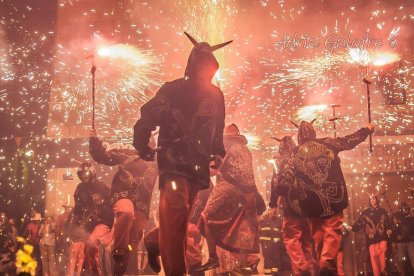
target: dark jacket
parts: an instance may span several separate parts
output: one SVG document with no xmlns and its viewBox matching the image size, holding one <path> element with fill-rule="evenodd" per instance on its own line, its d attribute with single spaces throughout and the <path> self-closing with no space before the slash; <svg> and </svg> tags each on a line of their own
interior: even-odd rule
<svg viewBox="0 0 414 276">
<path fill-rule="evenodd" d="M 279 184 L 282 188 L 282 194 L 287 195 L 290 186 L 294 186 L 300 192 L 305 191 L 305 196 L 299 202 L 302 215 L 306 217 L 328 217 L 340 212 L 348 206 L 348 198 L 345 180 L 341 169 L 338 155 L 341 151 L 350 150 L 365 140 L 370 133 L 369 128 L 363 128 L 352 134 L 344 137 L 336 138 L 316 138 L 316 134 L 311 124 L 306 122 L 302 122 L 299 127 L 298 136 L 299 145 L 293 150 L 292 157 L 290 162 L 291 166 L 283 172 L 279 180 Z"/>
<path fill-rule="evenodd" d="M 368 247 L 372 244 L 378 243 L 382 241 L 386 241 L 388 238 L 386 231 L 391 229 L 391 225 L 390 220 L 388 214 L 385 209 L 379 207 L 375 208 L 369 207 L 363 211 L 356 223 L 352 227 L 352 231 L 356 232 L 360 231 L 365 226 L 366 242 Z"/>
<path fill-rule="evenodd" d="M 92 183 L 84 183 L 82 182 L 78 184 L 74 194 L 75 205 L 74 208 L 74 214 L 76 218 L 80 223 L 84 225 L 87 231 L 92 231 L 96 225 L 100 224 L 104 224 L 111 228 L 113 223 L 113 214 L 112 209 L 109 205 L 110 189 L 101 181 L 97 179 Z M 93 198 L 93 194 L 100 194 L 104 202 L 100 203 L 95 202 Z"/>
<path fill-rule="evenodd" d="M 269 207 L 274 208 L 278 207 L 278 202 L 283 211 L 283 216 L 285 217 L 298 216 L 298 213 L 301 213 L 299 209 L 298 200 L 293 197 L 297 193 L 293 192 L 295 187 L 291 186 L 289 190 L 285 196 L 281 196 L 278 184 L 279 184 L 280 173 L 288 169 L 289 169 L 289 161 L 292 155 L 292 151 L 296 146 L 296 145 L 291 136 L 285 136 L 280 140 L 279 151 L 279 157 L 275 158 L 274 162 L 276 162 L 276 167 L 273 171 L 273 174 L 271 182 L 271 193 L 270 198 Z"/>
<path fill-rule="evenodd" d="M 134 128 L 134 140 L 133 145 L 142 157 L 148 150 L 148 144 L 151 132 L 160 126 L 158 142 L 159 150 L 157 156 L 158 166 L 160 174 L 160 186 L 162 186 L 164 175 L 171 175 L 186 177 L 193 185 L 197 185 L 201 189 L 207 189 L 210 182 L 209 163 L 213 155 L 217 154 L 224 157 L 225 153 L 223 142 L 223 134 L 225 113 L 224 98 L 220 89 L 210 83 L 202 87 L 190 78 L 182 78 L 171 82 L 165 83 L 157 93 L 155 97 L 145 104 L 141 109 L 141 117 L 137 122 Z"/>
<path fill-rule="evenodd" d="M 279 202 L 280 207 L 283 211 L 283 217 L 296 217 L 301 216 L 302 213 L 300 209 L 299 202 L 301 196 L 304 192 L 301 193 L 292 185 L 286 193 L 281 192 L 278 185 L 281 174 L 274 170 L 272 179 L 271 184 L 271 194 L 270 198 L 269 207 L 274 208 L 278 207 Z M 276 160 L 279 171 L 285 171 L 289 166 L 289 158 L 286 156 Z M 277 201 L 280 197 L 280 202 Z"/>
<path fill-rule="evenodd" d="M 110 166 L 120 165 L 119 169 L 114 175 L 111 186 L 111 205 L 121 198 L 128 198 L 134 203 L 135 209 L 144 213 L 149 218 L 150 207 L 153 189 L 155 184 L 158 173 L 156 166 L 156 162 L 150 162 L 140 159 L 137 152 L 133 149 L 123 148 L 114 148 L 107 150 L 100 139 L 96 137 L 91 137 L 89 141 L 90 151 L 92 158 L 98 163 Z"/>
</svg>

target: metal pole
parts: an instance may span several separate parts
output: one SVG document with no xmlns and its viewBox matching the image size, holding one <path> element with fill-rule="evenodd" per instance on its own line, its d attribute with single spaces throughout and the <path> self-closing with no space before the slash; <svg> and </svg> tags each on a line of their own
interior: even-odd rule
<svg viewBox="0 0 414 276">
<path fill-rule="evenodd" d="M 337 136 L 336 129 L 336 120 L 334 120 L 333 123 L 334 134 L 334 138 L 338 137 Z M 334 119 L 336 117 L 335 110 L 335 106 L 332 106 L 333 114 Z"/>
<path fill-rule="evenodd" d="M 91 69 L 92 79 L 92 128 L 95 129 L 95 76 L 96 68 L 94 60 L 94 56 L 93 55 L 93 60 Z"/>
<path fill-rule="evenodd" d="M 373 83 L 366 78 L 363 78 L 363 80 L 367 87 L 367 98 L 368 116 L 368 121 L 370 125 L 371 123 L 371 107 L 370 92 L 369 85 Z M 369 151 L 372 152 L 373 152 L 372 141 L 372 134 L 371 132 L 369 139 Z"/>
</svg>

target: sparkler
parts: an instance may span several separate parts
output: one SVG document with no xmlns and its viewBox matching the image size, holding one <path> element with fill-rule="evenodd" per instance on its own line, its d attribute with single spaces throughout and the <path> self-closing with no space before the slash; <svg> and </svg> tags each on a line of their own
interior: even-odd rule
<svg viewBox="0 0 414 276">
<path fill-rule="evenodd" d="M 69 61 L 63 62 L 65 56 L 61 57 L 62 62 L 57 64 L 56 72 L 57 86 L 53 88 L 51 96 L 52 100 L 51 109 L 55 122 L 60 122 L 71 126 L 82 125 L 86 114 L 92 111 L 92 128 L 98 121 L 106 131 L 114 132 L 118 136 L 125 136 L 130 134 L 130 126 L 137 118 L 129 114 L 152 96 L 150 91 L 161 84 L 160 75 L 157 70 L 159 64 L 153 54 L 149 51 L 143 50 L 131 45 L 123 44 L 116 44 L 103 47 L 98 47 L 95 53 L 86 58 L 94 58 L 91 70 L 92 78 L 92 104 L 89 96 L 90 90 L 87 79 L 82 77 L 78 72 L 86 69 L 84 64 L 80 61 L 74 64 Z M 94 91 L 94 79 L 99 82 Z M 124 111 L 114 117 L 114 111 Z M 100 100 L 94 105 L 94 98 Z M 59 124 L 55 130 L 60 131 Z M 99 68 L 95 68 L 98 63 Z M 61 133 L 57 132 L 57 137 Z"/>
<path fill-rule="evenodd" d="M 92 129 L 95 129 L 95 78 L 96 68 L 97 70 L 95 63 L 95 59 L 93 55 L 92 60 L 92 65 L 91 69 L 92 79 Z"/>
<path fill-rule="evenodd" d="M 368 121 L 370 125 L 371 123 L 371 106 L 370 91 L 369 86 L 373 83 L 366 78 L 363 78 L 363 82 L 366 84 L 367 88 L 367 99 L 368 117 Z M 369 140 L 369 151 L 372 152 L 373 152 L 372 143 L 372 133 L 370 133 Z"/>
<path fill-rule="evenodd" d="M 370 86 L 373 82 L 368 79 L 369 65 L 377 66 L 377 67 L 392 63 L 400 60 L 399 55 L 393 52 L 376 51 L 371 53 L 364 49 L 360 49 L 350 48 L 349 51 L 349 56 L 348 63 L 356 63 L 361 65 L 365 67 L 366 75 L 363 79 L 363 81 L 366 85 L 367 89 L 367 98 L 368 120 L 370 125 L 372 121 L 371 116 L 371 109 Z M 373 151 L 372 144 L 372 134 L 370 134 L 369 143 L 369 151 L 371 152 Z"/>
<path fill-rule="evenodd" d="M 315 119 L 315 118 L 319 118 L 321 113 L 325 111 L 328 107 L 328 105 L 324 104 L 320 104 L 322 105 L 310 105 L 299 108 L 296 112 L 294 116 L 295 117 L 294 121 L 298 122 L 305 121 L 311 121 Z"/>
</svg>

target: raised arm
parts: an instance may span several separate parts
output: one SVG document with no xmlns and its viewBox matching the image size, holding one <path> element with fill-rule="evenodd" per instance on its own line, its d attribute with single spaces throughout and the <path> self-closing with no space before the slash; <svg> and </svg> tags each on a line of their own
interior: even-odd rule
<svg viewBox="0 0 414 276">
<path fill-rule="evenodd" d="M 111 146 L 104 146 L 104 142 L 100 139 L 98 137 L 95 130 L 92 130 L 90 135 L 89 142 L 90 154 L 94 161 L 98 163 L 110 166 L 119 165 L 123 163 L 126 160 L 133 156 L 138 156 L 135 150 L 126 146 L 125 148 L 118 148 L 116 147 L 111 149 Z"/>
<path fill-rule="evenodd" d="M 325 143 L 329 144 L 334 150 L 338 152 L 348 150 L 350 150 L 354 148 L 359 144 L 363 142 L 372 132 L 374 128 L 372 125 L 368 125 L 365 127 L 360 129 L 354 133 L 343 137 L 333 138 L 326 138 Z"/>
</svg>

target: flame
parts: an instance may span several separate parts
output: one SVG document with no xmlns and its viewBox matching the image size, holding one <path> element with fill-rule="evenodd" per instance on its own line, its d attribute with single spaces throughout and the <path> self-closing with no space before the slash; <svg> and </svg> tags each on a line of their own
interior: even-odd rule
<svg viewBox="0 0 414 276">
<path fill-rule="evenodd" d="M 328 108 L 328 105 L 324 104 L 320 104 L 322 105 L 312 105 L 306 106 L 299 108 L 297 112 L 295 114 L 295 120 L 296 122 L 307 121 L 309 122 L 318 117 L 319 117 L 319 113 L 323 112 L 324 111 Z"/>
<path fill-rule="evenodd" d="M 400 60 L 400 56 L 394 52 L 381 51 L 371 52 L 371 53 L 364 49 L 356 48 L 350 48 L 348 53 L 349 55 L 348 60 L 347 58 L 348 63 L 356 63 L 365 66 L 371 65 L 376 66 L 381 66 L 395 62 Z"/>
<path fill-rule="evenodd" d="M 395 62 L 400 60 L 401 59 L 399 55 L 394 52 L 377 52 L 372 59 L 372 64 L 375 66 L 381 66 Z"/>
<path fill-rule="evenodd" d="M 250 133 L 247 133 L 243 134 L 246 138 L 248 142 L 247 146 L 252 149 L 259 149 L 260 145 L 260 141 L 261 141 L 260 137 Z"/>
<path fill-rule="evenodd" d="M 122 59 L 130 63 L 135 66 L 141 66 L 146 65 L 151 63 L 151 61 L 147 55 L 142 51 L 139 50 L 135 47 L 131 45 L 125 44 L 117 44 L 113 45 L 99 48 L 97 52 L 99 56 L 104 57 L 118 59 Z"/>
</svg>

